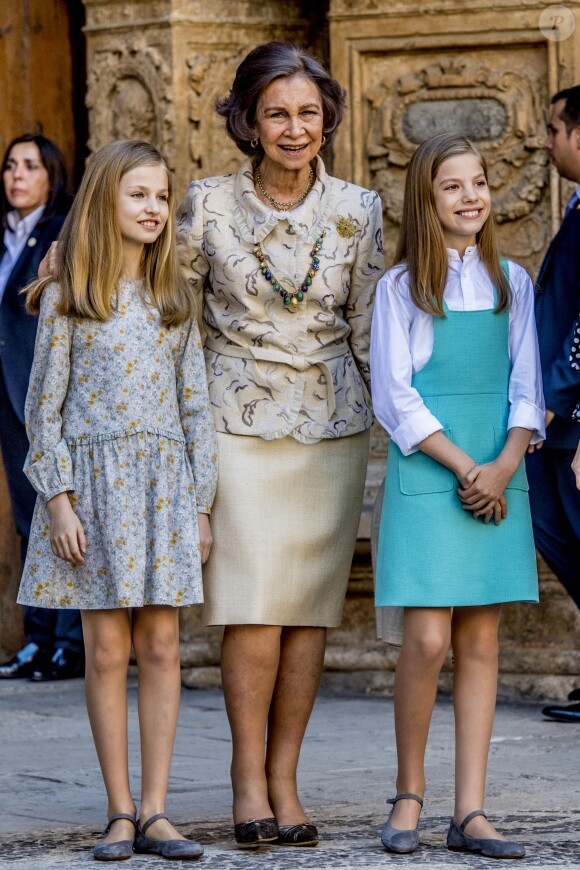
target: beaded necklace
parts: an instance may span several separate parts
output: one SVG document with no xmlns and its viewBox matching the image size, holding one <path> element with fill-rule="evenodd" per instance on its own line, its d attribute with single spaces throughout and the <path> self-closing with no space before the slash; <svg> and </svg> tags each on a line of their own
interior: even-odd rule
<svg viewBox="0 0 580 870">
<path fill-rule="evenodd" d="M 261 272 L 265 278 L 272 286 L 275 292 L 280 294 L 283 299 L 283 304 L 288 310 L 293 312 L 297 310 L 299 303 L 303 301 L 305 295 L 308 291 L 317 272 L 320 268 L 320 262 L 318 254 L 323 244 L 323 241 L 327 230 L 323 230 L 317 239 L 310 253 L 311 259 L 310 265 L 306 275 L 299 289 L 291 291 L 284 289 L 281 284 L 272 272 L 271 268 L 267 263 L 266 258 L 259 243 L 254 247 L 254 252 L 260 264 L 260 268 Z"/>
</svg>

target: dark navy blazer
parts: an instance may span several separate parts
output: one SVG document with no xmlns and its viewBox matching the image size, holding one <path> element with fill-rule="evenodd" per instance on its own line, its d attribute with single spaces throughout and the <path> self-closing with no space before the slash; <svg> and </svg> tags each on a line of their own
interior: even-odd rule
<svg viewBox="0 0 580 870">
<path fill-rule="evenodd" d="M 557 415 L 548 428 L 546 446 L 556 448 L 576 448 L 578 444 L 578 423 L 572 419 L 573 410 L 580 400 L 580 372 L 573 369 L 569 361 L 574 335 L 575 323 L 580 312 L 580 209 L 575 209 L 566 216 L 559 231 L 551 243 L 540 270 L 536 288 L 536 316 L 546 407 Z"/>
<path fill-rule="evenodd" d="M 51 243 L 57 239 L 65 219 L 64 215 L 56 215 L 45 221 L 41 219 L 30 235 L 8 279 L 0 305 L 0 364 L 9 400 L 19 420 L 24 424 L 24 410 L 29 378 L 34 354 L 34 348 L 38 319 L 25 311 L 25 298 L 19 291 L 37 276 L 39 265 L 49 248 Z M 5 251 L 3 232 L 0 244 L 0 257 Z"/>
</svg>

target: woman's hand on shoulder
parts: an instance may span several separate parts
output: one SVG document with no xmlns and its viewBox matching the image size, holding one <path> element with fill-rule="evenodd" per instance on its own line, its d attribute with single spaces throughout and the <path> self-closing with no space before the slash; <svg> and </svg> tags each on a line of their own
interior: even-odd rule
<svg viewBox="0 0 580 870">
<path fill-rule="evenodd" d="M 200 512 L 198 515 L 198 523 L 201 558 L 202 565 L 205 564 L 209 556 L 213 542 L 213 538 L 210 525 L 209 515 Z"/>
<path fill-rule="evenodd" d="M 58 245 L 58 241 L 54 241 L 50 246 L 47 252 L 39 265 L 38 274 L 38 278 L 45 278 L 55 274 L 56 266 L 56 261 Z"/>
<path fill-rule="evenodd" d="M 83 528 L 70 503 L 68 493 L 64 492 L 55 496 L 46 503 L 50 517 L 50 537 L 51 547 L 54 555 L 74 565 L 81 565 L 85 563 L 84 554 L 88 548 Z"/>
</svg>

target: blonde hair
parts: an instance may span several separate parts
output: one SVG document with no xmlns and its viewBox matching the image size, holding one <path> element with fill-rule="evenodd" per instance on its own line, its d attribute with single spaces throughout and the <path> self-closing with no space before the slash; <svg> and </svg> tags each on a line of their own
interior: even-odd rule
<svg viewBox="0 0 580 870">
<path fill-rule="evenodd" d="M 442 228 L 436 210 L 433 189 L 433 182 L 442 163 L 452 157 L 462 154 L 473 154 L 480 162 L 487 181 L 488 175 L 487 164 L 484 157 L 468 138 L 454 134 L 440 134 L 425 141 L 416 150 L 409 164 L 405 187 L 402 220 L 394 264 L 405 263 L 411 299 L 420 310 L 435 316 L 444 316 L 443 298 L 448 272 L 448 257 Z M 509 306 L 511 299 L 509 281 L 502 267 L 493 213 L 491 213 L 476 238 L 480 256 L 497 291 L 497 313 Z"/>
<path fill-rule="evenodd" d="M 169 327 L 185 322 L 195 313 L 195 304 L 179 265 L 175 241 L 176 235 L 172 180 L 166 161 L 158 150 L 146 142 L 134 140 L 121 140 L 105 146 L 89 159 L 80 187 L 59 237 L 54 274 L 34 282 L 27 289 L 27 308 L 31 313 L 38 314 L 43 290 L 47 284 L 56 281 L 60 287 L 59 314 L 105 322 L 111 315 L 115 290 L 122 273 L 123 259 L 123 242 L 119 225 L 117 197 L 121 178 L 135 168 L 147 165 L 161 165 L 167 170 L 169 217 L 163 230 L 154 242 L 145 245 L 142 264 L 145 289 L 159 311 L 163 325 Z"/>
</svg>

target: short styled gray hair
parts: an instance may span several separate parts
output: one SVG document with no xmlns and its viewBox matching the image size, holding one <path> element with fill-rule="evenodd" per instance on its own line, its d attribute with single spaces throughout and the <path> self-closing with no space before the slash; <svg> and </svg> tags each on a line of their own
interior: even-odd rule
<svg viewBox="0 0 580 870">
<path fill-rule="evenodd" d="M 323 134 L 326 138 L 324 147 L 328 146 L 343 117 L 347 93 L 314 56 L 307 51 L 289 42 L 281 41 L 272 41 L 257 46 L 244 59 L 239 66 L 229 95 L 216 101 L 216 112 L 226 120 L 226 132 L 244 154 L 252 156 L 262 153 L 261 143 L 252 148 L 251 142 L 254 137 L 253 129 L 256 118 L 256 110 L 259 97 L 268 85 L 276 79 L 300 74 L 309 79 L 317 86 L 321 99 L 323 111 Z"/>
</svg>

